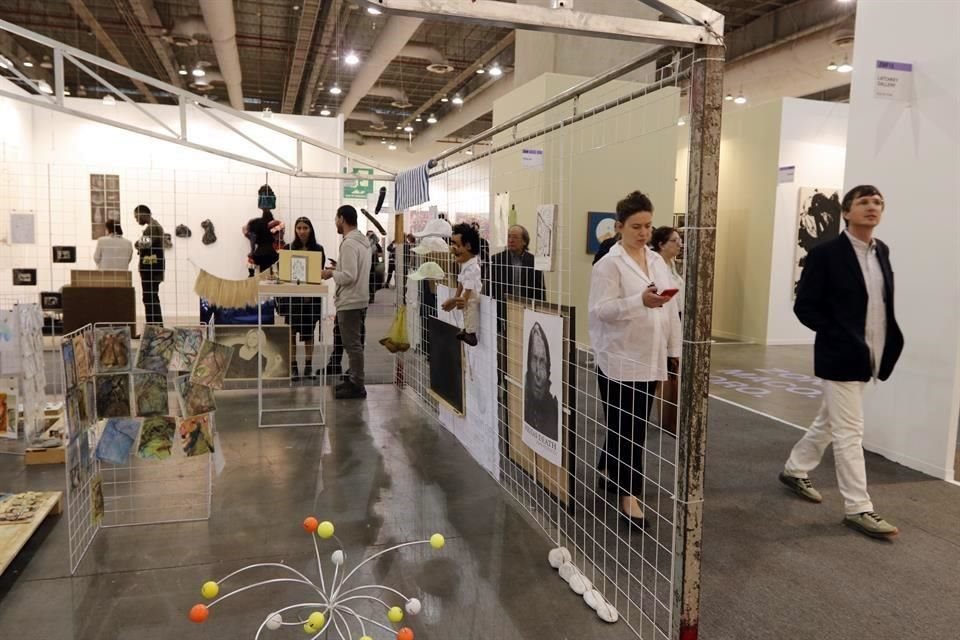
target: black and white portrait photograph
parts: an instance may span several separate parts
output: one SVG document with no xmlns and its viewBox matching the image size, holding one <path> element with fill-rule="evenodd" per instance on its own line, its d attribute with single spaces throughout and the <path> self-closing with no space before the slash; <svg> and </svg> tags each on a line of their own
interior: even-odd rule
<svg viewBox="0 0 960 640">
<path fill-rule="evenodd" d="M 807 254 L 815 247 L 838 236 L 842 228 L 842 217 L 839 190 L 831 188 L 820 188 L 800 187 L 799 192 L 797 244 L 795 259 L 794 286 L 793 290 L 795 295 Z"/>
<path fill-rule="evenodd" d="M 243 325 L 215 326 L 215 342 L 235 349 L 226 374 L 225 380 L 242 380 L 257 379 L 258 371 L 262 371 L 262 379 L 284 379 L 290 377 L 290 328 L 286 326 L 266 326 L 259 329 L 255 326 Z"/>
<path fill-rule="evenodd" d="M 523 331 L 524 341 L 523 364 L 524 399 L 523 406 L 523 442 L 552 463 L 560 465 L 562 456 L 562 420 L 561 409 L 562 387 L 562 371 L 563 317 L 537 312 L 528 309 L 524 311 Z"/>
</svg>

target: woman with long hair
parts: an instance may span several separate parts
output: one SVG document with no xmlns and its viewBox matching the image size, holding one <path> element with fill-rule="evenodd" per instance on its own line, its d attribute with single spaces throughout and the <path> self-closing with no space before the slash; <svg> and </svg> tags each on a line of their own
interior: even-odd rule
<svg viewBox="0 0 960 640">
<path fill-rule="evenodd" d="M 304 377 L 310 377 L 313 358 L 315 328 L 322 316 L 322 298 L 297 297 L 290 300 L 288 304 L 287 322 L 291 327 L 291 352 L 292 372 L 295 380 L 300 378 L 298 363 L 296 356 L 296 340 L 298 334 L 305 347 Z M 318 243 L 313 225 L 309 218 L 302 216 L 296 219 L 294 226 L 294 240 L 283 248 L 290 250 L 318 252 L 320 264 L 325 266 L 326 258 L 323 246 Z"/>
</svg>

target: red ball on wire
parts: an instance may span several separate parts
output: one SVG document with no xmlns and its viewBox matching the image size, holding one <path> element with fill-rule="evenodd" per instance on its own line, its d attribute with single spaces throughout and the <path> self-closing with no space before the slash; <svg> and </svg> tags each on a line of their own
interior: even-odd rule
<svg viewBox="0 0 960 640">
<path fill-rule="evenodd" d="M 304 530 L 311 534 L 316 532 L 319 525 L 318 521 L 314 516 L 310 516 L 305 518 L 303 522 L 303 526 Z"/>
<path fill-rule="evenodd" d="M 207 606 L 203 604 L 196 604 L 190 609 L 189 618 L 192 622 L 199 623 L 205 622 L 209 616 L 209 611 Z"/>
<path fill-rule="evenodd" d="M 396 640 L 414 640 L 414 632 L 409 627 L 405 627 L 400 629 L 397 633 Z"/>
</svg>

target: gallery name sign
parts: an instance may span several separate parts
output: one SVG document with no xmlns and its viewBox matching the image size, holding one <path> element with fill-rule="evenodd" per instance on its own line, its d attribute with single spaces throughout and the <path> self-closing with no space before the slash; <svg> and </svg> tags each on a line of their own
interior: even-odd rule
<svg viewBox="0 0 960 640">
<path fill-rule="evenodd" d="M 913 95 L 913 67 L 911 63 L 877 60 L 876 68 L 875 94 L 877 98 L 911 103 Z"/>
</svg>

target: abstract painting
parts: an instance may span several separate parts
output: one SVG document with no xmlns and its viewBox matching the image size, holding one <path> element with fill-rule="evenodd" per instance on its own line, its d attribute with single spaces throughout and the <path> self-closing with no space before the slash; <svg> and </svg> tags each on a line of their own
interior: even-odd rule
<svg viewBox="0 0 960 640">
<path fill-rule="evenodd" d="M 95 329 L 96 347 L 96 365 L 97 373 L 112 373 L 129 371 L 131 366 L 131 334 L 129 326 L 121 327 L 107 327 Z"/>
<path fill-rule="evenodd" d="M 137 449 L 137 453 L 140 458 L 162 460 L 171 456 L 176 427 L 176 421 L 174 417 L 168 416 L 153 416 L 144 419 L 140 434 L 140 438 Z"/>
<path fill-rule="evenodd" d="M 130 383 L 129 376 L 125 374 L 111 374 L 96 376 L 96 400 L 97 414 L 100 419 L 116 417 L 131 417 L 130 399 Z"/>
<path fill-rule="evenodd" d="M 92 380 L 89 380 L 78 386 L 77 390 L 79 395 L 79 403 L 78 407 L 81 430 L 85 430 L 96 421 L 95 387 Z"/>
<path fill-rule="evenodd" d="M 67 391 L 65 398 L 66 420 L 68 441 L 72 441 L 80 434 L 84 427 L 81 421 L 80 414 L 80 404 L 82 400 L 79 388 Z"/>
<path fill-rule="evenodd" d="M 175 345 L 174 354 L 170 365 L 170 369 L 178 371 L 190 371 L 192 368 L 204 340 L 205 329 L 200 328 L 188 327 L 177 327 L 175 331 L 174 341 Z"/>
<path fill-rule="evenodd" d="M 72 339 L 64 339 L 61 346 L 64 366 L 64 379 L 66 390 L 76 386 L 77 376 L 74 348 Z"/>
<path fill-rule="evenodd" d="M 208 454 L 214 452 L 213 435 L 210 414 L 181 418 L 178 422 L 181 447 L 186 456 L 190 457 Z"/>
<path fill-rule="evenodd" d="M 153 373 L 138 373 L 133 375 L 134 392 L 137 416 L 165 415 L 169 413 L 167 386 L 167 378 L 165 374 Z"/>
<path fill-rule="evenodd" d="M 175 350 L 175 332 L 171 329 L 162 328 L 156 325 L 147 325 L 142 335 L 136 363 L 136 368 L 161 373 L 167 373 Z"/>
<path fill-rule="evenodd" d="M 73 336 L 73 344 L 76 367 L 76 374 L 78 382 L 89 378 L 93 373 L 93 358 L 92 353 L 88 350 L 88 345 L 82 332 Z"/>
<path fill-rule="evenodd" d="M 234 354 L 235 348 L 207 340 L 203 343 L 191 373 L 190 381 L 195 384 L 206 386 L 213 389 L 222 389 L 224 380 Z"/>
<path fill-rule="evenodd" d="M 118 465 L 125 465 L 134 446 L 138 439 L 142 421 L 137 418 L 114 418 L 108 419 L 96 449 L 96 456 L 98 460 L 109 462 Z"/>
<path fill-rule="evenodd" d="M 211 412 L 216 409 L 216 405 L 213 391 L 208 387 L 190 382 L 189 376 L 183 376 L 176 379 L 175 384 L 180 403 L 181 415 L 186 416 L 193 416 Z"/>
<path fill-rule="evenodd" d="M 842 228 L 842 210 L 839 191 L 833 188 L 820 188 L 800 187 L 799 192 L 797 234 L 793 290 L 795 295 L 807 254 L 815 247 L 838 237 Z"/>
<path fill-rule="evenodd" d="M 536 239 L 537 243 L 535 255 L 535 269 L 542 271 L 553 271 L 553 256 L 555 244 L 557 212 L 558 208 L 557 204 L 540 204 L 537 209 Z"/>
<path fill-rule="evenodd" d="M 235 351 L 226 375 L 226 380 L 242 380 L 257 379 L 259 370 L 263 379 L 285 379 L 290 377 L 290 326 L 273 326 L 263 327 L 258 330 L 257 326 L 232 325 L 215 328 L 217 343 L 234 347 Z"/>
</svg>

